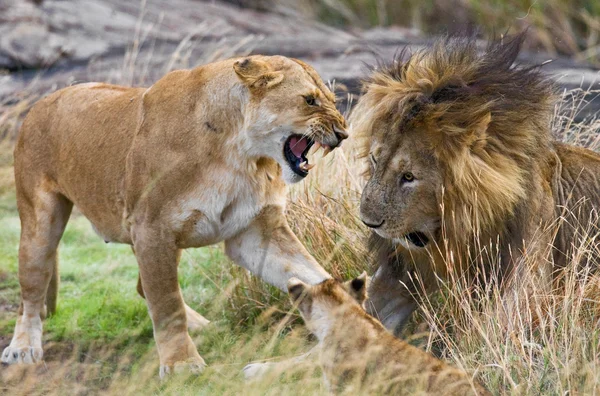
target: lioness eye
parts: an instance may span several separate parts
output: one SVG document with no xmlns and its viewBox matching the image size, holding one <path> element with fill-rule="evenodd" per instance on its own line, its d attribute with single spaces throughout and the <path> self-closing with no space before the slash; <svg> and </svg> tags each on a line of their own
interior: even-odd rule
<svg viewBox="0 0 600 396">
<path fill-rule="evenodd" d="M 315 97 L 311 95 L 307 95 L 309 96 L 305 96 L 305 100 L 308 105 L 311 106 L 315 106 L 317 105 Z"/>
<path fill-rule="evenodd" d="M 407 172 L 402 175 L 402 181 L 405 182 L 412 182 L 414 180 L 414 176 L 411 172 Z"/>
</svg>

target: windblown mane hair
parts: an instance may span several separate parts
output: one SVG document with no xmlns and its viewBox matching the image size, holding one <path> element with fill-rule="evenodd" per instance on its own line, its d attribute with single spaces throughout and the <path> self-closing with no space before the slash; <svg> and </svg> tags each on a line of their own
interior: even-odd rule
<svg viewBox="0 0 600 396">
<path fill-rule="evenodd" d="M 374 67 L 369 78 L 363 82 L 364 95 L 354 109 L 351 121 L 354 137 L 358 143 L 359 156 L 368 156 L 373 132 L 382 122 L 387 125 L 389 134 L 403 134 L 404 130 L 418 131 L 444 170 L 444 204 L 452 219 L 446 218 L 446 225 L 454 229 L 455 236 L 470 235 L 475 221 L 479 229 L 498 232 L 508 217 L 512 215 L 516 203 L 525 198 L 529 174 L 539 161 L 544 161 L 551 150 L 551 130 L 550 125 L 555 95 L 554 85 L 540 72 L 540 66 L 525 67 L 514 64 L 526 35 L 522 33 L 515 36 L 492 41 L 484 51 L 479 51 L 474 37 L 444 37 L 431 46 L 413 53 L 404 60 L 407 51 L 402 51 L 392 62 Z"/>
</svg>

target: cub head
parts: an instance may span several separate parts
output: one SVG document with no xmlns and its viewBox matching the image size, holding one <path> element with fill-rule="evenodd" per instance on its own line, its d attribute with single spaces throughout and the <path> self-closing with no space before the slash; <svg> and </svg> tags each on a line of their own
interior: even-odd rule
<svg viewBox="0 0 600 396">
<path fill-rule="evenodd" d="M 297 305 L 298 308 L 309 329 L 318 336 L 324 329 L 327 323 L 332 323 L 337 317 L 346 315 L 349 310 L 358 309 L 364 312 L 364 304 L 367 298 L 368 277 L 365 271 L 358 277 L 346 282 L 342 283 L 333 279 L 326 280 L 319 284 L 312 286 L 305 283 L 296 278 L 291 278 L 287 285 L 290 298 L 293 304 Z"/>
<path fill-rule="evenodd" d="M 267 57 L 263 56 L 252 56 L 234 61 L 233 68 L 238 78 L 249 90 L 249 101 L 244 114 L 244 128 L 247 134 L 248 145 L 246 146 L 252 155 L 269 157 L 277 161 L 282 168 L 284 180 L 288 183 L 294 183 L 303 179 L 314 165 L 308 162 L 307 154 L 313 145 L 323 148 L 326 154 L 348 137 L 346 130 L 346 121 L 335 106 L 335 97 L 327 87 L 313 68 L 301 61 L 280 56 Z"/>
<path fill-rule="evenodd" d="M 476 229 L 483 233 L 499 231 L 514 213 L 514 208 L 527 194 L 528 174 L 549 150 L 551 109 L 553 101 L 553 87 L 535 68 L 524 68 L 513 66 L 524 37 L 520 35 L 512 39 L 491 43 L 485 53 L 479 53 L 474 38 L 447 38 L 426 49 L 411 55 L 406 62 L 396 59 L 392 65 L 376 68 L 364 85 L 365 93 L 353 111 L 350 121 L 366 165 L 365 175 L 368 180 L 361 197 L 360 213 L 362 221 L 381 237 L 395 242 L 406 249 L 421 250 L 436 244 L 440 247 L 443 235 L 453 241 L 467 241 Z"/>
</svg>

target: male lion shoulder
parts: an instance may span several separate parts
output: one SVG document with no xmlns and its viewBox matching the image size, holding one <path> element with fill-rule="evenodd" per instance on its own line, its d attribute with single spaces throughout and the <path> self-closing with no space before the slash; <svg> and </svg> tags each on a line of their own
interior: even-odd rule
<svg viewBox="0 0 600 396">
<path fill-rule="evenodd" d="M 600 206 L 600 155 L 592 151 L 552 141 L 551 126 L 555 93 L 554 85 L 541 74 L 539 67 L 522 67 L 514 64 L 524 38 L 524 34 L 492 42 L 484 52 L 478 51 L 474 38 L 447 38 L 430 47 L 375 70 L 364 85 L 365 93 L 351 114 L 353 133 L 359 143 L 362 157 L 367 158 L 366 183 L 361 200 L 361 218 L 373 231 L 372 244 L 378 255 L 379 269 L 373 281 L 372 291 L 373 305 L 389 328 L 397 328 L 415 306 L 412 296 L 400 291 L 398 280 L 411 287 L 410 270 L 418 271 L 427 289 L 435 289 L 436 273 L 444 277 L 449 265 L 470 276 L 475 276 L 475 268 L 496 269 L 507 286 L 526 278 L 525 258 L 535 264 L 542 288 L 547 283 L 553 264 L 564 267 L 571 246 L 578 246 L 585 241 L 572 238 L 577 235 L 574 224 L 594 227 L 598 224 L 597 211 Z M 494 252 L 480 255 L 480 248 L 491 246 Z M 504 274 L 517 275 L 508 281 Z"/>
<path fill-rule="evenodd" d="M 310 286 L 296 279 L 289 279 L 288 288 L 292 302 L 296 304 L 309 329 L 317 336 L 319 343 L 315 349 L 319 356 L 326 379 L 332 391 L 362 394 L 393 394 L 410 395 L 414 394 L 449 395 L 489 395 L 487 391 L 464 372 L 453 367 L 425 352 L 393 336 L 379 322 L 364 311 L 364 304 L 367 297 L 367 276 L 365 272 L 361 276 L 343 284 L 331 279 L 325 281 L 318 285 Z"/>
</svg>

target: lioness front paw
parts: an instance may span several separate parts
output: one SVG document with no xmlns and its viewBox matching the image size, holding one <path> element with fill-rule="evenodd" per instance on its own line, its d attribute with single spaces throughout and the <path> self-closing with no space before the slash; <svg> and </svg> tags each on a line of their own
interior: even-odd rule
<svg viewBox="0 0 600 396">
<path fill-rule="evenodd" d="M 247 365 L 243 368 L 243 373 L 246 381 L 251 381 L 256 380 L 261 378 L 275 366 L 274 363 L 264 362 L 262 363 L 251 363 Z"/>
<path fill-rule="evenodd" d="M 204 360 L 201 357 L 200 360 L 186 361 L 177 362 L 172 365 L 161 365 L 160 368 L 159 375 L 161 380 L 173 374 L 182 375 L 197 375 L 201 374 L 205 367 L 207 366 Z"/>
<path fill-rule="evenodd" d="M 195 311 L 186 304 L 185 303 L 185 307 L 187 322 L 188 330 L 193 331 L 198 331 L 202 329 L 208 325 L 211 322 L 205 318 L 201 315 Z"/>
<path fill-rule="evenodd" d="M 29 346 L 19 348 L 10 345 L 4 349 L 1 359 L 2 363 L 9 364 L 34 364 L 42 361 L 43 353 L 43 349 Z"/>
</svg>

